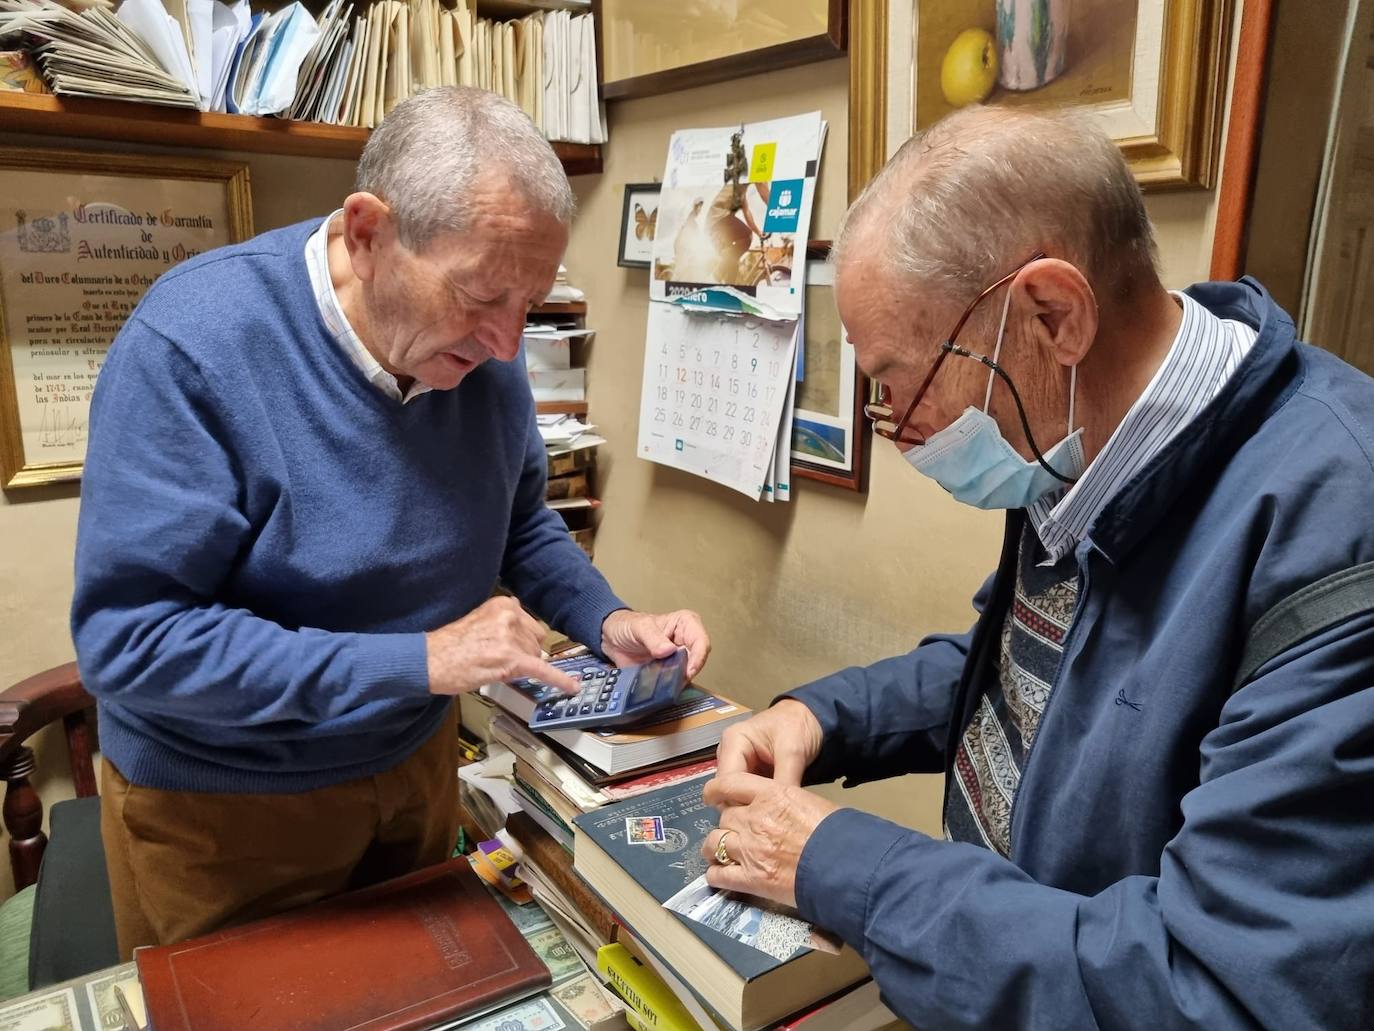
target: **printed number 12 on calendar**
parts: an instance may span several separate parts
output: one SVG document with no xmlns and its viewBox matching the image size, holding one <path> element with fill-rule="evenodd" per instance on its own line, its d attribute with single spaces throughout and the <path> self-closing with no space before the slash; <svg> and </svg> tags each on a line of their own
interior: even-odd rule
<svg viewBox="0 0 1374 1031">
<path fill-rule="evenodd" d="M 717 481 L 757 500 L 771 480 L 782 412 L 794 369 L 797 324 L 688 313 L 670 304 L 650 303 L 639 431 L 639 456 Z"/>
</svg>

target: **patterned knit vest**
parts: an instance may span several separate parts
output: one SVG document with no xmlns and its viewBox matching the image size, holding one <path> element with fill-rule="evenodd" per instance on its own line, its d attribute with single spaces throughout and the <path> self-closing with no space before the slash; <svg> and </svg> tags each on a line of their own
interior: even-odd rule
<svg viewBox="0 0 1374 1031">
<path fill-rule="evenodd" d="M 945 834 L 949 840 L 979 844 L 1009 858 L 1011 851 L 1011 822 L 1013 805 L 1021 774 L 1034 743 L 1037 728 L 1059 671 L 1064 640 L 1072 620 L 1078 591 L 1077 564 L 1072 552 L 1050 567 L 1039 566 L 1045 555 L 1035 531 L 1028 522 L 1019 545 L 1017 577 L 1010 612 L 1003 615 L 999 656 L 992 682 L 986 685 L 973 718 L 961 737 L 946 803 Z"/>
</svg>

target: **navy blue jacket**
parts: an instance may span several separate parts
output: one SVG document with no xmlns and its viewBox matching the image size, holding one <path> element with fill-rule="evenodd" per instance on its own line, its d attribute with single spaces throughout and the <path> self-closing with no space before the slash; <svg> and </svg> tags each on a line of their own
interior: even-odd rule
<svg viewBox="0 0 1374 1031">
<path fill-rule="evenodd" d="M 1113 498 L 1076 551 L 1080 593 L 1061 664 L 1013 805 L 1011 860 L 976 845 L 943 842 L 861 812 L 843 808 L 822 821 L 803 853 L 795 882 L 799 909 L 864 954 L 889 1006 L 922 1031 L 958 1028 L 1132 1031 L 1182 1028 L 1369 1029 L 1374 1018 L 1374 615 L 1358 616 L 1287 651 L 1233 691 L 1246 632 L 1271 605 L 1328 574 L 1374 559 L 1374 381 L 1322 351 L 1297 342 L 1292 321 L 1255 281 L 1193 286 L 1189 293 L 1217 315 L 1254 325 L 1259 338 L 1229 383 L 1199 417 Z M 981 616 L 970 634 L 929 637 L 910 654 L 838 673 L 792 692 L 819 717 L 825 744 L 807 779 L 861 782 L 912 772 L 945 772 L 996 660 L 997 634 L 1012 589 L 1022 513 L 1012 513 L 998 571 L 974 599 Z"/>
</svg>

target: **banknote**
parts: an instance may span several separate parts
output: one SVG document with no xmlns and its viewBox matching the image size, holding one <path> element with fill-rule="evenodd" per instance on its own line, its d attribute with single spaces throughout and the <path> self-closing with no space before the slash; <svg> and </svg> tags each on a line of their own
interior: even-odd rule
<svg viewBox="0 0 1374 1031">
<path fill-rule="evenodd" d="M 531 947 L 549 969 L 555 983 L 585 968 L 575 949 L 555 926 L 527 936 L 527 940 Z"/>
<path fill-rule="evenodd" d="M 547 1000 L 540 996 L 513 1005 L 474 1022 L 461 1025 L 463 1031 L 561 1031 L 567 1026 Z"/>
<path fill-rule="evenodd" d="M 75 992 L 70 987 L 53 991 L 28 995 L 16 1000 L 0 1008 L 0 1031 L 82 1031 Z"/>
<path fill-rule="evenodd" d="M 593 1026 L 614 1015 L 618 1008 L 612 1004 L 596 979 L 589 974 L 584 974 L 551 990 L 550 995 L 587 1031 Z"/>
<path fill-rule="evenodd" d="M 528 937 L 534 930 L 549 926 L 551 921 L 538 902 L 532 901 L 523 905 L 515 903 L 500 892 L 488 885 L 484 885 L 489 894 L 495 899 L 516 926 L 522 936 Z"/>
<path fill-rule="evenodd" d="M 137 992 L 138 1008 L 141 1009 L 141 989 L 138 981 L 135 964 L 131 963 L 112 969 L 88 983 L 85 987 L 91 1010 L 101 1031 L 124 1031 L 127 1024 L 115 992 L 116 985 L 123 990 L 127 1001 L 132 1004 L 134 1000 L 132 996 Z"/>
</svg>

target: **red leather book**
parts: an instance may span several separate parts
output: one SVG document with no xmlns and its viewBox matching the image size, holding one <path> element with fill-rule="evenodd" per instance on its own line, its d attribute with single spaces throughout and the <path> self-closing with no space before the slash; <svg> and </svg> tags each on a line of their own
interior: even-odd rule
<svg viewBox="0 0 1374 1031">
<path fill-rule="evenodd" d="M 162 1031 L 407 1031 L 491 1008 L 504 1001 L 532 994 L 551 984 L 551 975 L 463 858 L 285 914 L 178 944 L 139 950 L 135 955 L 151 1026 Z"/>
</svg>

